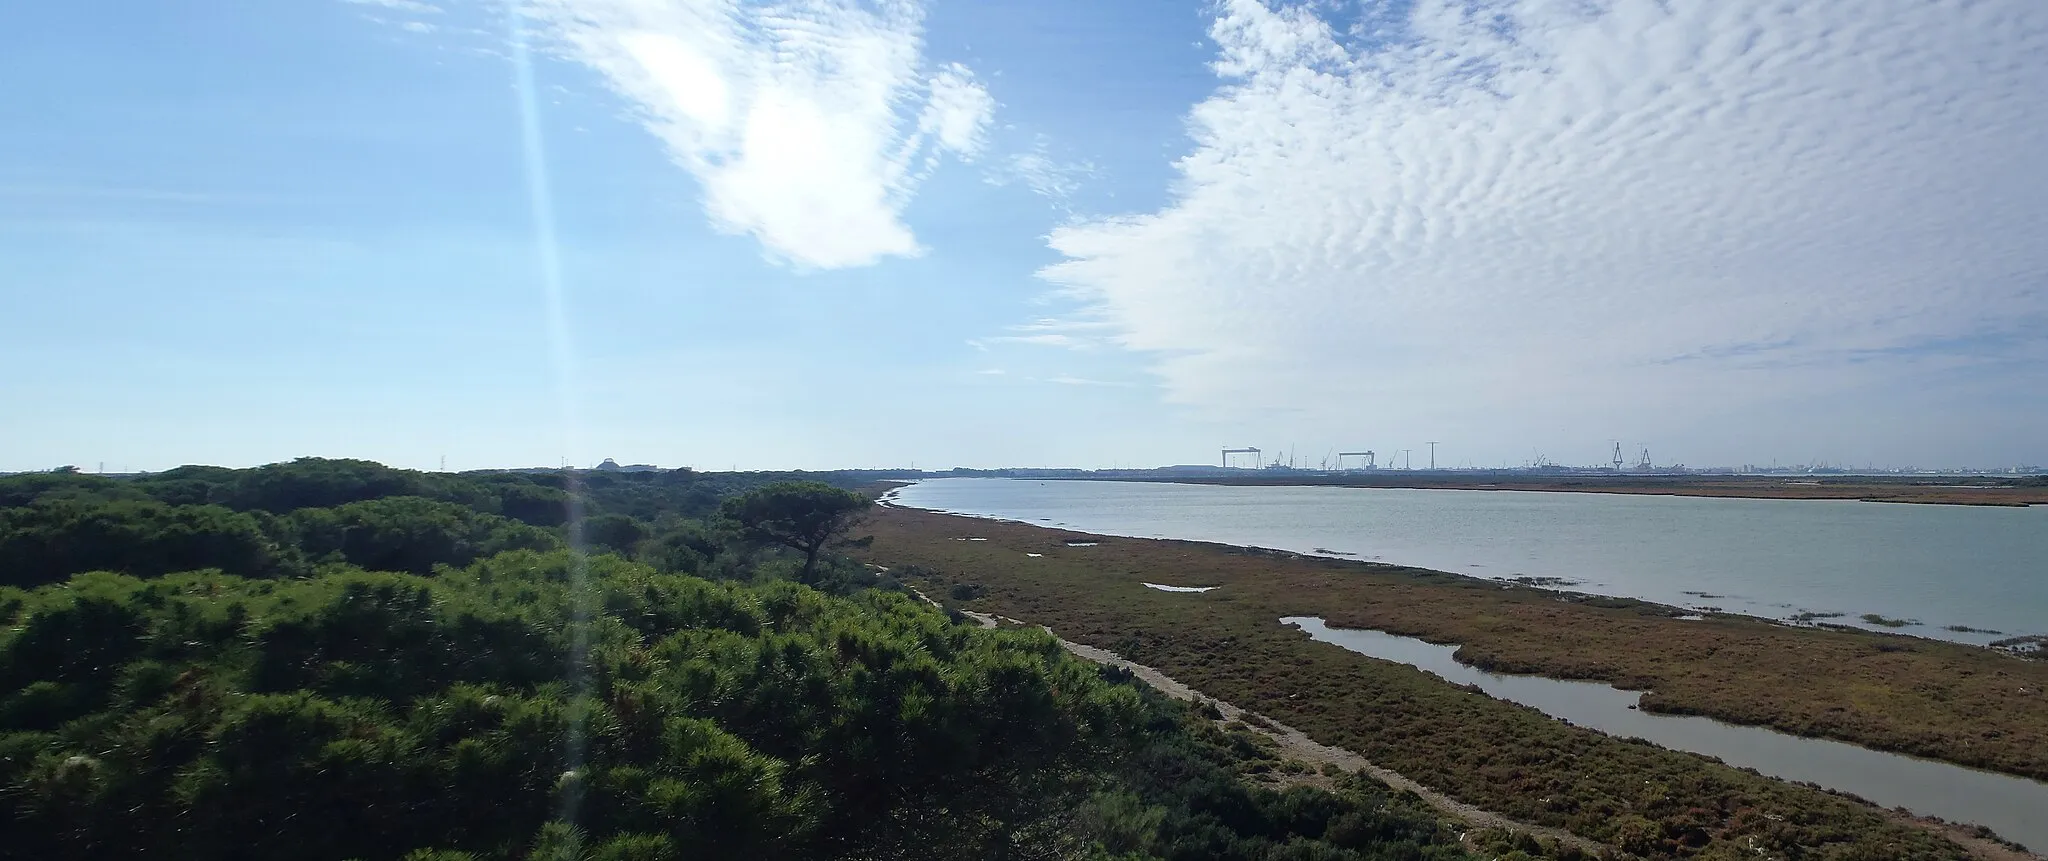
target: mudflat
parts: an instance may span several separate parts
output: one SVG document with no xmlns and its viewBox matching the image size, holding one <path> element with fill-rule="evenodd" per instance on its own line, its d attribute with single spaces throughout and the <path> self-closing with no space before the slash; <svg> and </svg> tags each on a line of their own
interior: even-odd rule
<svg viewBox="0 0 2048 861">
<path fill-rule="evenodd" d="M 1645 708 L 1704 715 L 2034 777 L 2048 775 L 2048 664 L 1966 646 L 1875 633 L 1798 629 L 1735 616 L 1682 621 L 1671 608 L 1623 599 L 1570 595 L 1421 570 L 1185 542 L 1088 536 L 1052 529 L 890 508 L 874 518 L 868 558 L 936 596 L 968 596 L 954 603 L 1050 626 L 1064 638 L 1108 649 L 1300 728 L 1324 743 L 1344 746 L 1462 800 L 1636 851 L 1649 853 L 1847 844 L 1883 857 L 1952 857 L 1961 849 L 1864 804 L 1685 755 L 1584 730 L 1414 671 L 1319 644 L 1276 621 L 1284 615 L 1321 615 L 1338 626 L 1368 628 L 1464 645 L 1463 657 L 1482 666 L 1647 689 Z M 1145 584 L 1221 587 L 1201 594 L 1161 592 Z"/>
</svg>

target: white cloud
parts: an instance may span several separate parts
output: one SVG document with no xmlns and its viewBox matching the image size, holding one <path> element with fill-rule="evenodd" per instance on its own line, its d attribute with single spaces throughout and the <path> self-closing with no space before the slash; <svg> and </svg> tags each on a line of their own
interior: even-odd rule
<svg viewBox="0 0 2048 861">
<path fill-rule="evenodd" d="M 255 204 L 276 202 L 275 197 L 242 193 L 203 192 L 141 187 L 70 185 L 0 185 L 0 201 L 40 203 L 86 199 L 122 203 L 211 204 Z"/>
<path fill-rule="evenodd" d="M 976 81 L 970 69 L 954 62 L 939 70 L 929 83 L 929 100 L 919 119 L 919 131 L 936 139 L 942 149 L 971 156 L 978 154 L 984 146 L 986 129 L 994 111 L 994 102 L 984 87 Z"/>
<path fill-rule="evenodd" d="M 443 11 L 440 6 L 420 0 L 342 0 L 345 2 L 356 5 L 373 6 L 398 11 L 416 14 L 428 14 L 439 13 Z"/>
<path fill-rule="evenodd" d="M 2047 381 L 2048 223 L 2048 5 L 2034 0 L 1882 0 L 1788 4 L 1761 0 L 1417 0 L 1408 14 L 1358 22 L 1319 18 L 1309 7 L 1226 0 L 1212 29 L 1220 87 L 1188 115 L 1194 150 L 1180 161 L 1172 203 L 1155 212 L 1060 227 L 1049 244 L 1068 259 L 1040 273 L 1097 318 L 1115 323 L 1117 344 L 1150 353 L 1171 399 L 1244 416 L 1285 409 L 1329 429 L 1577 436 L 1628 432 L 1768 434 L 1785 430 L 1756 416 L 1798 417 L 1843 392 L 1861 393 L 1857 416 L 1883 421 L 1909 410 L 1876 403 L 1994 375 L 2004 389 Z"/>
<path fill-rule="evenodd" d="M 1134 384 L 1127 382 L 1111 381 L 1083 378 L 1070 375 L 1060 375 L 1043 379 L 1042 381 L 1056 384 L 1074 386 L 1107 387 L 1130 387 Z"/>
<path fill-rule="evenodd" d="M 922 10 L 911 0 L 798 0 L 770 5 L 726 0 L 540 0 L 532 5 L 533 19 L 564 56 L 594 69 L 635 108 L 641 121 L 702 184 L 704 209 L 715 228 L 756 238 L 771 257 L 802 267 L 833 268 L 867 265 L 889 256 L 914 256 L 922 251 L 901 213 L 921 181 L 943 155 L 972 158 L 981 150 L 994 103 L 969 69 L 956 63 L 928 70 L 922 55 Z"/>
<path fill-rule="evenodd" d="M 966 343 L 979 349 L 986 350 L 992 345 L 1012 344 L 1063 348 L 1075 350 L 1093 350 L 1105 346 L 1103 338 L 1115 325 L 1101 320 L 1041 318 L 1028 323 L 1012 326 L 1006 329 L 1010 334 L 971 339 Z"/>
<path fill-rule="evenodd" d="M 1049 139 L 1040 134 L 1029 150 L 1009 154 L 985 174 L 984 180 L 992 185 L 1005 186 L 1016 183 L 1047 199 L 1056 208 L 1064 212 L 1071 211 L 1071 198 L 1080 188 L 1083 181 L 1097 176 L 1098 170 L 1093 163 L 1085 161 L 1061 161 L 1051 155 Z"/>
<path fill-rule="evenodd" d="M 1058 333 L 1040 333 L 1036 334 L 995 336 L 968 340 L 968 344 L 985 350 L 989 345 L 1008 344 L 1015 344 L 1083 349 L 1092 346 L 1086 341 L 1068 334 Z"/>
</svg>

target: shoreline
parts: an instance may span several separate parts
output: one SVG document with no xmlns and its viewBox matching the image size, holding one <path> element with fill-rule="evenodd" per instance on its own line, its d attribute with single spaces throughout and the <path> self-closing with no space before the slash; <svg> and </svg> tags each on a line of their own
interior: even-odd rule
<svg viewBox="0 0 2048 861">
<path fill-rule="evenodd" d="M 1651 713 L 1707 717 L 1735 725 L 1763 727 L 1805 738 L 1824 739 L 2038 781 L 2048 781 L 2048 706 L 2041 703 L 2048 686 L 2048 661 L 2011 650 L 1908 633 L 1825 622 L 1798 622 L 1724 611 L 1705 611 L 1646 599 L 1577 591 L 1556 586 L 1499 580 L 1402 564 L 1200 540 L 1088 533 L 1052 524 L 907 507 L 884 498 L 881 507 L 914 518 L 935 518 L 1000 528 L 981 533 L 1026 529 L 1039 562 L 1053 550 L 1099 552 L 1114 546 L 1185 559 L 1188 549 L 1238 568 L 1236 560 L 1399 583 L 1405 589 L 1445 593 L 1421 596 L 1414 608 L 1389 607 L 1393 602 L 1369 594 L 1370 584 L 1344 584 L 1361 596 L 1355 604 L 1290 614 L 1323 616 L 1334 627 L 1376 630 L 1460 648 L 1460 661 L 1489 672 L 1604 682 L 1621 689 L 1644 692 L 1642 708 Z M 1770 644 L 1780 650 L 1805 646 L 1881 656 L 1928 655 L 1933 662 L 1959 665 L 1923 683 L 1952 688 L 1950 675 L 1977 681 L 1978 674 L 2013 672 L 2033 680 L 2003 711 L 2038 725 L 2040 753 L 2018 756 L 2026 765 L 2005 764 L 1982 754 L 1975 737 L 1990 726 L 1975 714 L 1958 714 L 1939 722 L 1969 738 L 1953 743 L 1914 738 L 1915 732 L 1852 731 L 1841 725 L 1838 705 L 1816 706 L 1804 721 L 1790 719 L 1776 693 L 1763 696 L 1758 708 L 1744 708 L 1668 678 L 1684 669 L 1655 660 L 1634 664 L 1626 652 L 1656 651 L 1670 642 L 1703 637 L 1726 645 L 1730 636 L 1750 640 L 1794 641 Z M 1519 625 L 1476 628 L 1435 606 L 1441 596 L 1480 594 L 1559 627 L 1546 632 Z M 1578 637 L 1554 638 L 1547 633 L 1572 632 L 1578 614 L 1627 617 L 1609 632 L 1620 639 L 1584 649 Z M 1120 569 L 1141 591 L 1173 598 L 1196 597 L 1145 588 L 1143 582 L 1183 585 L 1193 581 L 1150 564 L 1129 564 Z M 1704 687 L 1769 692 L 1777 685 L 1729 685 L 1759 675 L 1758 668 L 1724 669 Z M 1204 595 L 1242 597 L 1247 585 L 1228 576 L 1203 578 L 1200 585 L 1227 586 Z M 950 541 L 994 550 L 1014 541 L 951 537 Z M 1923 692 L 1901 691 L 1918 713 Z M 1877 708 L 1870 714 L 1880 725 L 1891 717 Z M 1309 607 L 1289 598 L 1288 606 Z"/>
<path fill-rule="evenodd" d="M 1097 480 L 1254 487 L 1340 487 L 1349 488 L 1580 493 L 1711 498 L 1856 501 L 1860 502 L 2020 508 L 2048 504 L 2048 483 L 2024 484 L 2033 477 L 1965 485 L 1948 478 L 1945 484 L 1910 479 L 1838 478 L 1804 479 L 1738 476 L 1566 476 L 1535 478 L 1506 475 L 1457 475 L 1438 472 L 1412 476 L 1384 473 L 1353 475 L 1294 474 L 1267 476 L 1249 469 L 1243 476 L 1133 475 L 1052 477 L 1032 477 L 1037 480 Z"/>
<path fill-rule="evenodd" d="M 1495 671 L 1599 681 L 1636 690 L 1670 710 L 2039 780 L 2048 770 L 2048 714 L 2032 696 L 2019 705 L 2013 686 L 2048 685 L 2048 665 L 1991 655 L 1979 648 L 1881 634 L 1793 628 L 1734 617 L 1681 622 L 1642 602 L 1609 599 L 1575 602 L 1560 593 L 1423 570 L 1177 540 L 1090 535 L 1054 527 L 890 506 L 870 521 L 875 541 L 856 555 L 937 596 L 969 583 L 973 599 L 945 600 L 949 607 L 1023 620 L 1155 669 L 1213 698 L 1238 703 L 1477 807 L 1604 842 L 1617 836 L 1616 822 L 1638 816 L 1697 845 L 1809 847 L 1871 839 L 1877 857 L 1957 858 L 1906 836 L 1934 830 L 1852 798 L 1743 771 L 1706 758 L 1619 739 L 1445 683 L 1420 671 L 1328 647 L 1273 621 L 1284 616 L 1319 615 L 1336 625 L 1464 644 L 1464 657 Z M 1638 807 L 1645 779 L 1670 788 L 1674 804 Z M 1142 582 L 1221 587 L 1203 594 L 1160 593 Z M 1956 682 L 1938 698 L 1922 687 L 1933 678 Z"/>
<path fill-rule="evenodd" d="M 1819 756 L 1791 755 L 1787 762 L 1818 762 L 1847 756 L 1850 762 L 1881 763 L 1880 769 L 1906 768 L 1905 774 L 1921 774 L 1888 781 L 1892 788 L 1846 786 L 1864 777 L 1861 767 L 1822 769 L 1802 776 L 1775 770 L 1770 756 L 1757 752 L 1755 744 L 1724 745 L 1694 734 L 1662 732 L 1658 726 L 1613 726 L 1621 712 L 1577 711 L 1551 697 L 1524 699 L 1513 692 L 1488 687 L 1505 679 L 1536 680 L 1564 685 L 1605 683 L 1595 681 L 1558 679 L 1538 674 L 1492 671 L 1466 662 L 1455 653 L 1448 656 L 1458 669 L 1452 671 L 1411 654 L 1388 654 L 1345 642 L 1346 634 L 1383 634 L 1387 632 L 1329 626 L 1319 617 L 1281 618 L 1280 623 L 1305 631 L 1312 639 L 1381 660 L 1407 665 L 1438 676 L 1451 685 L 1479 685 L 1487 695 L 1527 705 L 1568 723 L 1591 727 L 1615 737 L 1641 736 L 1666 749 L 1693 753 L 1737 767 L 1762 769 L 1768 777 L 1794 784 L 1811 783 L 1832 794 L 1891 810 L 1907 810 L 1913 819 L 1949 823 L 1943 816 L 1970 816 L 1969 807 L 1949 808 L 1960 784 L 1976 783 L 1971 795 L 1981 804 L 2008 797 L 2048 797 L 2047 782 L 1896 751 L 1886 751 L 1826 738 L 1791 735 L 1767 726 L 1734 725 L 1707 715 L 1662 712 L 1640 705 L 1640 697 L 1653 691 L 1630 691 L 1607 684 L 1610 691 L 1639 694 L 1639 702 L 1626 705 L 1626 710 L 1660 718 L 1713 722 L 1714 726 L 1767 734 L 1763 737 L 1823 746 L 1810 749 Z M 2025 814 L 2008 810 L 1996 819 L 2002 827 L 1993 831 L 2002 839 L 2011 838 L 2013 829 L 2021 829 L 2030 846 L 2048 845 L 2048 838 L 2034 831 Z M 1930 795 L 1904 790 L 1911 799 L 1901 798 L 1897 786 L 1943 786 L 1943 791 Z M 1470 671 L 1475 677 L 1452 677 L 1459 671 Z M 1764 743 L 1773 748 L 1783 743 L 1772 739 Z M 1429 644 L 1453 650 L 1457 644 Z M 1872 796 L 1891 796 L 1879 802 Z"/>
<path fill-rule="evenodd" d="M 1183 542 L 1228 552 L 1271 555 L 1343 563 L 1384 571 L 1418 571 L 1489 586 L 1527 588 L 1564 596 L 1578 602 L 1608 600 L 1624 601 L 1663 610 L 1670 619 L 1717 618 L 1740 620 L 1795 631 L 1827 631 L 1893 637 L 1979 649 L 2010 658 L 2025 660 L 2030 657 L 2016 649 L 1934 635 L 1933 630 L 1994 635 L 2002 639 L 2041 641 L 2040 652 L 2048 655 L 2048 629 L 2038 633 L 2026 632 L 1988 631 L 1963 625 L 1944 625 L 1916 622 L 1898 627 L 1869 621 L 1870 628 L 1845 621 L 1871 615 L 1804 607 L 1787 608 L 1789 616 L 1781 618 L 1703 606 L 1687 606 L 1639 596 L 1582 591 L 1571 587 L 1585 585 L 1583 580 L 1547 576 L 1489 577 L 1420 565 L 1360 558 L 1354 553 L 1317 548 L 1301 550 L 1198 539 L 1086 532 L 1070 527 L 1035 521 L 903 505 L 894 498 L 894 491 L 916 482 L 900 482 L 876 498 L 877 506 L 905 511 L 1024 526 L 1099 539 Z M 1907 627 L 1924 628 L 1918 632 L 1902 630 Z M 1700 595 L 1703 600 L 1720 596 Z M 1805 613 L 1812 618 L 1795 618 Z"/>
<path fill-rule="evenodd" d="M 1609 847 L 1562 830 L 1520 821 L 1461 802 L 1398 773 L 1378 765 L 1352 751 L 1320 744 L 1302 731 L 1226 701 L 1208 695 L 1153 668 L 1129 660 L 1109 650 L 1068 640 L 1050 628 L 995 614 L 967 610 L 959 611 L 983 629 L 994 629 L 1006 624 L 1023 627 L 1036 627 L 1054 637 L 1067 652 L 1083 660 L 1128 671 L 1155 690 L 1167 696 L 1199 705 L 1206 704 L 1218 709 L 1217 725 L 1235 722 L 1275 743 L 1280 749 L 1314 765 L 1334 765 L 1343 770 L 1362 772 L 1396 789 L 1413 792 L 1437 810 L 1473 826 L 1521 832 L 1565 843 L 1596 854 Z M 912 585 L 908 590 L 921 601 L 944 612 L 949 608 Z M 878 575 L 889 574 L 890 568 L 869 564 Z"/>
<path fill-rule="evenodd" d="M 1346 770 L 1361 771 L 1394 788 L 1413 792 L 1440 811 L 1477 827 L 1499 828 L 1554 840 L 1597 854 L 1609 847 L 1562 829 L 1538 825 L 1470 805 L 1368 760 L 1354 751 L 1322 744 L 1307 733 L 1205 693 L 1148 666 L 1135 663 L 1109 650 L 1066 640 L 1050 628 L 999 615 L 970 611 L 960 611 L 983 628 L 995 628 L 1002 624 L 1036 627 L 1055 637 L 1068 652 L 1091 662 L 1123 668 L 1164 694 L 1181 700 L 1214 705 L 1221 713 L 1218 723 L 1243 719 L 1246 727 L 1275 742 L 1284 750 L 1312 764 L 1330 763 Z M 1976 861 L 2040 861 L 2043 857 L 1978 826 L 1952 822 L 1936 816 L 1915 814 L 1907 810 L 1883 808 L 1858 796 L 1833 790 L 1823 790 L 1844 799 L 1877 807 L 1892 821 L 1936 834 L 1963 847 Z M 911 592 L 927 604 L 945 611 L 946 606 L 912 587 Z"/>
</svg>

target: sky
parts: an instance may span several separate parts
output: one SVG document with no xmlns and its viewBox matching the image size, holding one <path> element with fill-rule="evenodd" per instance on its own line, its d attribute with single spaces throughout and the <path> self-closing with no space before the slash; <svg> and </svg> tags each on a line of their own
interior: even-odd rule
<svg viewBox="0 0 2048 861">
<path fill-rule="evenodd" d="M 335 455 L 426 469 L 646 463 L 704 469 L 1155 465 L 1216 462 L 1222 447 L 1254 446 L 1313 465 L 1341 450 L 1436 452 L 1443 467 L 1604 462 L 1616 444 L 1661 464 L 1988 467 L 2048 464 L 2048 6 L 2033 0 L 1222 0 L 194 0 L 173 4 L 85 2 L 23 6 L 0 38 L 0 274 L 0 471 L 76 466 L 118 472 Z"/>
</svg>

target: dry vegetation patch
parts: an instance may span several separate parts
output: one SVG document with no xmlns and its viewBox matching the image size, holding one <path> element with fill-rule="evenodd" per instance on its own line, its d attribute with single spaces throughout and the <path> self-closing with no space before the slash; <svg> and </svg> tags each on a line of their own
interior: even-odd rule
<svg viewBox="0 0 2048 861">
<path fill-rule="evenodd" d="M 1896 823 L 1868 805 L 1666 750 L 1565 725 L 1539 712 L 1454 686 L 1412 668 L 1364 658 L 1277 623 L 1283 615 L 1318 615 L 1339 626 L 1370 628 L 1462 645 L 1462 657 L 1494 668 L 1613 682 L 1650 690 L 1649 708 L 1708 715 L 2035 775 L 2048 774 L 2048 709 L 2037 693 L 2048 680 L 2048 666 L 1964 646 L 1874 634 L 1796 629 L 1736 618 L 1677 621 L 1669 608 L 1616 599 L 1569 602 L 1556 593 L 1437 573 L 1183 542 L 1106 538 L 1096 547 L 1067 547 L 1076 533 L 890 508 L 874 520 L 871 558 L 939 596 L 960 582 L 979 586 L 972 608 L 1048 625 L 1070 640 L 1112 650 L 1217 697 L 1242 704 L 1475 805 L 1642 853 L 1754 858 L 1758 850 L 1797 857 L 1964 858 L 1956 844 Z M 1175 580 L 1226 586 L 1206 594 L 1165 593 L 1140 585 L 1171 571 Z"/>
</svg>

